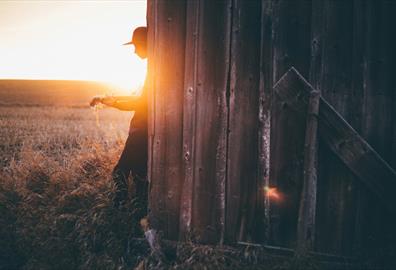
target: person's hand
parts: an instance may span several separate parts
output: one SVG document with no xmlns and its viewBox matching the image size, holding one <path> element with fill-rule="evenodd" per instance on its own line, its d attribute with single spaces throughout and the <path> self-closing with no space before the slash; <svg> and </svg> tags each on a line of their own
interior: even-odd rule
<svg viewBox="0 0 396 270">
<path fill-rule="evenodd" d="M 100 99 L 100 103 L 104 104 L 105 105 L 110 107 L 114 107 L 115 103 L 116 105 L 117 99 L 115 97 L 111 96 L 105 96 Z"/>
<path fill-rule="evenodd" d="M 102 97 L 98 96 L 97 96 L 93 98 L 90 103 L 90 106 L 93 107 L 101 103 L 102 103 Z"/>
</svg>

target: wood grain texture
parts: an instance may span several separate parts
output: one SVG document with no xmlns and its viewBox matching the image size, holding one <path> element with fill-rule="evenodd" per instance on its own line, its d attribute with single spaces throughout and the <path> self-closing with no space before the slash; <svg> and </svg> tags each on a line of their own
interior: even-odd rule
<svg viewBox="0 0 396 270">
<path fill-rule="evenodd" d="M 261 38 L 260 42 L 261 46 L 260 57 L 260 79 L 259 108 L 258 147 L 259 151 L 258 156 L 257 198 L 256 204 L 255 233 L 255 241 L 259 243 L 268 243 L 270 236 L 270 202 L 268 197 L 263 193 L 263 186 L 269 186 L 270 166 L 270 145 L 271 123 L 272 84 L 272 62 L 268 59 L 272 59 L 273 49 L 273 9 L 274 1 L 270 1 L 262 1 L 261 12 Z"/>
<path fill-rule="evenodd" d="M 396 199 L 393 192 L 396 187 L 396 173 L 379 155 L 342 117 L 327 101 L 322 98 L 320 99 L 319 124 L 319 133 L 323 139 L 330 148 L 345 164 L 384 204 L 389 210 L 395 211 Z M 312 90 L 312 88 L 298 72 L 292 67 L 278 82 L 274 87 L 277 95 L 280 99 L 299 113 L 305 113 L 307 98 Z"/>
<path fill-rule="evenodd" d="M 353 1 L 324 1 L 320 3 L 313 3 L 312 12 L 317 15 L 313 17 L 312 26 L 312 43 L 316 42 L 313 52 L 312 64 L 310 72 L 310 78 L 315 87 L 330 104 L 348 121 L 356 127 L 359 127 L 359 96 L 353 92 L 353 61 L 354 57 L 353 42 Z M 320 138 L 319 146 L 317 211 L 316 250 L 323 252 L 352 254 L 354 223 L 356 212 L 356 195 L 359 183 L 350 171 L 331 151 Z"/>
<path fill-rule="evenodd" d="M 274 95 L 271 111 L 271 121 L 270 178 L 269 185 L 277 187 L 284 196 L 283 202 L 273 202 L 270 206 L 270 221 L 271 225 L 270 244 L 286 247 L 296 247 L 297 220 L 303 175 L 303 156 L 306 120 L 304 116 L 294 114 L 290 106 L 286 105 Z M 274 1 L 272 14 L 273 18 L 273 53 L 272 58 L 267 60 L 272 64 L 273 82 L 277 81 L 293 65 L 306 76 L 309 72 L 310 56 L 310 35 L 311 1 L 292 1 Z"/>
<path fill-rule="evenodd" d="M 317 186 L 317 170 L 318 148 L 318 142 L 317 138 L 318 130 L 318 121 L 320 98 L 320 93 L 312 89 L 309 94 L 310 96 L 307 111 L 307 120 L 305 136 L 304 155 L 304 161 L 303 182 L 299 210 L 297 229 L 297 250 L 301 255 L 314 248 L 315 228 L 316 204 Z"/>
<path fill-rule="evenodd" d="M 257 179 L 259 104 L 259 95 L 260 57 L 260 39 L 261 5 L 260 1 L 242 1 L 234 0 L 233 4 L 231 54 L 230 93 L 229 98 L 229 113 L 227 169 L 226 228 L 226 238 L 228 242 L 253 240 L 255 236 L 254 228 L 255 206 L 257 199 Z"/>
<path fill-rule="evenodd" d="M 151 218 L 156 227 L 164 232 L 165 237 L 172 239 L 178 239 L 180 201 L 182 177 L 182 141 L 183 89 L 184 67 L 185 25 L 186 8 L 184 1 L 157 1 L 153 0 L 150 4 L 148 22 L 150 29 L 149 36 L 151 44 L 149 48 L 149 71 L 152 80 L 151 87 L 152 98 L 151 106 L 152 112 L 150 121 L 155 124 L 151 129 L 151 141 L 150 182 L 150 201 L 149 205 Z"/>
<path fill-rule="evenodd" d="M 197 102 L 196 98 L 197 92 L 197 77 L 198 55 L 199 28 L 200 18 L 200 1 L 187 1 L 186 34 L 185 65 L 184 90 L 183 125 L 183 149 L 184 175 L 181 200 L 180 205 L 180 239 L 186 239 L 192 230 L 192 209 L 194 176 L 195 136 L 196 108 Z"/>
<path fill-rule="evenodd" d="M 194 121 L 194 149 L 192 219 L 192 228 L 201 242 L 217 243 L 223 241 L 225 206 L 225 198 L 226 172 L 228 109 L 227 99 L 228 91 L 228 80 L 230 64 L 231 5 L 231 1 L 218 1 L 200 0 L 197 52 L 196 81 L 195 95 L 196 103 Z"/>
<path fill-rule="evenodd" d="M 394 181 L 382 180 L 393 177 L 393 173 L 372 150 L 377 151 L 388 163 L 396 164 L 395 85 L 392 66 L 396 59 L 394 32 L 396 4 L 388 0 L 370 1 L 351 0 L 341 1 L 280 0 L 252 1 L 231 0 L 223 1 L 169 1 L 149 0 L 148 4 L 149 48 L 150 119 L 149 132 L 150 139 L 149 176 L 151 183 L 150 207 L 160 229 L 164 230 L 166 237 L 183 238 L 192 230 L 202 242 L 219 243 L 241 240 L 293 248 L 297 245 L 298 215 L 304 176 L 304 141 L 306 137 L 306 115 L 309 98 L 304 95 L 304 86 L 296 87 L 297 95 L 272 93 L 273 85 L 291 66 L 295 66 L 316 90 L 320 91 L 328 103 L 320 101 L 321 115 L 329 114 L 319 124 L 319 130 L 329 130 L 319 138 L 317 197 L 315 227 L 315 251 L 348 255 L 360 253 L 352 250 L 375 249 L 388 242 L 387 237 L 392 235 L 392 226 L 395 222 L 379 201 L 383 200 L 391 208 L 393 203 L 390 193 Z M 282 204 L 266 200 L 260 190 L 263 185 L 277 186 L 284 196 Z M 371 148 L 361 141 L 361 136 L 370 144 Z M 332 106 L 341 115 L 333 114 Z M 362 177 L 365 181 L 358 181 L 356 175 Z M 339 116 L 348 121 L 346 125 Z M 351 126 L 358 132 L 351 132 Z"/>
<path fill-rule="evenodd" d="M 357 16 L 363 23 L 356 22 L 356 29 L 359 25 L 364 29 L 357 38 L 362 51 L 360 62 L 361 90 L 363 99 L 362 106 L 361 134 L 379 154 L 395 168 L 393 161 L 391 143 L 394 147 L 394 136 L 395 118 L 393 101 L 394 97 L 395 82 L 392 68 L 395 60 L 395 53 L 394 48 L 396 44 L 392 34 L 395 30 L 396 17 L 392 14 L 396 11 L 396 4 L 392 1 L 378 1 L 377 3 L 369 2 L 355 2 Z M 361 256 L 371 252 L 391 239 L 395 237 L 392 227 L 396 226 L 395 216 L 389 215 L 386 210 L 376 200 L 367 189 L 363 188 L 359 190 L 357 218 L 356 223 L 356 253 Z"/>
<path fill-rule="evenodd" d="M 271 115 L 276 114 L 276 121 L 272 121 L 271 126 L 271 165 L 270 169 L 271 173 L 271 186 L 276 187 L 281 196 L 281 200 L 273 200 L 270 205 L 271 217 L 271 245 L 293 248 L 296 246 L 296 241 L 297 221 L 300 198 L 300 194 L 303 176 L 304 143 L 306 124 L 306 116 L 308 98 L 302 94 L 283 92 L 275 91 L 273 98 L 273 103 Z M 300 87 L 293 90 L 296 91 L 304 91 Z M 304 103 L 299 99 L 306 98 Z M 300 113 L 296 113 L 296 106 Z"/>
</svg>

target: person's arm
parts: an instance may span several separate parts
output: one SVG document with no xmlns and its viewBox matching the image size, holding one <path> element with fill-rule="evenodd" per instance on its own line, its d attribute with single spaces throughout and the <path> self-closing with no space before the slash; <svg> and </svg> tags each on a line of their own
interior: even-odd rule
<svg viewBox="0 0 396 270">
<path fill-rule="evenodd" d="M 91 106 L 93 106 L 99 103 L 101 103 L 107 106 L 116 108 L 123 111 L 131 111 L 138 110 L 139 106 L 141 105 L 141 101 L 140 96 L 111 96 L 107 97 L 95 97 L 91 102 Z"/>
</svg>

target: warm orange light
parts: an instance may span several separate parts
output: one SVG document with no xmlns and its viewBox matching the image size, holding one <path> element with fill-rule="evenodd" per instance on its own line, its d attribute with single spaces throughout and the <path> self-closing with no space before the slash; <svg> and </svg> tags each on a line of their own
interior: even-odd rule
<svg viewBox="0 0 396 270">
<path fill-rule="evenodd" d="M 127 94 L 141 87 L 144 83 L 146 71 L 146 62 L 135 55 L 133 46 L 122 46 L 122 44 L 130 40 L 134 28 L 146 25 L 146 1 L 7 1 L 0 3 L 0 57 L 1 61 L 0 70 L 0 79 L 55 79 L 99 81 L 108 83 Z"/>
<path fill-rule="evenodd" d="M 268 199 L 272 200 L 270 199 L 276 200 L 280 200 L 281 198 L 280 194 L 275 187 L 271 187 L 265 186 L 264 189 L 265 195 Z"/>
</svg>

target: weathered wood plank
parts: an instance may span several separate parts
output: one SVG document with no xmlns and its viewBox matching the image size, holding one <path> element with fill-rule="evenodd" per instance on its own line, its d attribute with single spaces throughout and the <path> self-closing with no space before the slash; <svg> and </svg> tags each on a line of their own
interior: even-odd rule
<svg viewBox="0 0 396 270">
<path fill-rule="evenodd" d="M 162 230 L 166 229 L 166 219 L 164 211 L 165 205 L 162 197 L 157 197 L 153 194 L 164 193 L 165 187 L 161 177 L 164 169 L 161 163 L 161 155 L 159 154 L 162 150 L 161 138 L 158 132 L 155 131 L 158 129 L 162 129 L 161 125 L 157 123 L 158 119 L 158 115 L 164 115 L 157 97 L 158 96 L 156 87 L 157 73 L 159 73 L 158 57 L 160 52 L 158 49 L 159 28 L 158 7 L 158 1 L 152 0 L 148 2 L 148 17 L 147 21 L 148 25 L 148 70 L 150 89 L 148 97 L 150 101 L 149 110 L 149 134 L 150 138 L 149 143 L 149 171 L 148 175 L 150 183 L 149 196 L 149 215 L 153 226 Z"/>
<path fill-rule="evenodd" d="M 192 226 L 200 241 L 212 243 L 222 242 L 224 229 L 225 203 L 225 194 L 227 142 L 227 121 L 228 117 L 227 94 L 230 58 L 231 0 L 222 1 L 200 0 L 197 57 L 197 76 L 195 120 L 195 133 L 194 164 L 193 197 Z"/>
<path fill-rule="evenodd" d="M 158 229 L 162 230 L 168 239 L 178 239 L 180 199 L 182 178 L 182 126 L 184 62 L 185 30 L 185 15 L 186 7 L 183 1 L 154 1 L 148 4 L 152 6 L 148 19 L 150 43 L 149 68 L 151 78 L 152 106 L 153 110 L 151 119 L 156 127 L 151 128 L 151 138 L 150 198 L 149 206 L 152 219 Z"/>
<path fill-rule="evenodd" d="M 365 11 L 367 2 L 365 1 L 353 0 L 353 12 L 352 16 L 353 20 L 353 27 L 352 31 L 353 35 L 353 47 L 352 70 L 352 79 L 351 90 L 348 102 L 353 109 L 349 111 L 351 115 L 348 121 L 354 129 L 366 139 L 362 128 L 363 118 L 364 91 L 364 84 L 363 73 L 364 67 L 363 62 L 365 51 L 365 37 L 367 30 L 367 18 L 365 15 Z M 361 249 L 363 239 L 367 238 L 368 235 L 362 235 L 363 229 L 367 224 L 363 217 L 368 215 L 366 204 L 371 196 L 367 188 L 359 183 L 354 185 L 356 194 L 355 202 L 356 206 L 353 234 L 354 232 L 353 243 L 353 255 L 357 256 Z"/>
<path fill-rule="evenodd" d="M 260 75 L 259 112 L 259 117 L 258 138 L 259 136 L 258 147 L 259 151 L 258 156 L 258 168 L 257 191 L 256 211 L 255 228 L 256 234 L 255 238 L 257 242 L 264 243 L 268 243 L 270 236 L 270 203 L 268 198 L 263 191 L 263 187 L 269 186 L 270 162 L 270 150 L 271 114 L 272 78 L 272 66 L 273 40 L 272 36 L 273 26 L 273 0 L 268 1 L 262 1 L 261 14 L 261 38 L 260 42 L 261 46 L 260 57 Z"/>
<path fill-rule="evenodd" d="M 155 53 L 154 49 L 155 45 L 155 28 L 151 25 L 156 23 L 154 20 L 155 16 L 155 6 L 153 1 L 147 1 L 147 21 L 148 29 L 147 38 L 148 42 L 147 47 L 148 58 L 147 65 L 146 86 L 148 89 L 147 97 L 148 95 L 148 159 L 148 165 L 147 178 L 150 184 L 149 191 L 150 193 L 151 185 L 153 162 L 153 143 L 155 127 L 154 123 L 155 115 L 154 83 L 154 79 L 155 67 L 154 63 L 151 59 L 155 58 Z"/>
<path fill-rule="evenodd" d="M 320 99 L 319 126 L 319 131 L 321 136 L 331 149 L 366 186 L 392 211 L 396 211 L 396 198 L 393 193 L 396 187 L 396 173 L 354 129 L 322 98 Z M 291 68 L 277 83 L 274 88 L 278 97 L 282 100 L 289 106 L 291 106 L 300 113 L 302 112 L 303 104 L 307 102 L 306 98 L 299 96 L 301 94 L 308 96 L 313 89 L 295 69 Z"/>
<path fill-rule="evenodd" d="M 255 239 L 255 233 L 253 229 L 255 213 L 255 206 L 257 198 L 257 178 L 259 103 L 259 80 L 260 58 L 256 56 L 260 55 L 260 21 L 261 1 L 251 1 L 233 0 L 231 55 L 231 62 L 229 108 L 229 122 L 227 166 L 226 229 L 226 238 L 227 242 L 243 241 Z"/>
<path fill-rule="evenodd" d="M 307 125 L 305 139 L 304 168 L 304 181 L 300 201 L 299 217 L 297 229 L 297 251 L 304 254 L 308 250 L 313 250 L 315 249 L 317 205 L 318 187 L 318 177 L 319 141 L 317 137 L 317 117 L 319 110 L 319 101 L 320 95 L 319 88 L 321 76 L 322 45 L 321 41 L 322 31 L 322 27 L 323 9 L 319 7 L 323 4 L 316 1 L 312 1 L 311 12 L 311 38 L 310 43 L 311 51 L 309 75 L 309 80 L 316 90 L 315 95 L 310 97 L 307 119 Z"/>
<path fill-rule="evenodd" d="M 313 32 L 311 36 L 315 37 L 316 44 L 319 48 L 313 51 L 317 54 L 310 71 L 310 82 L 337 111 L 355 127 L 359 125 L 359 116 L 361 112 L 360 95 L 355 93 L 352 88 L 353 74 L 353 5 L 352 1 L 337 1 L 325 0 L 321 2 L 314 1 L 312 13 L 317 15 L 312 22 Z M 327 252 L 339 254 L 350 254 L 352 250 L 356 197 L 357 188 L 359 184 L 352 172 L 339 160 L 323 142 L 319 139 L 318 179 L 316 249 L 321 252 Z"/>
<path fill-rule="evenodd" d="M 302 180 L 302 166 L 305 130 L 305 116 L 296 115 L 287 107 L 283 107 L 282 103 L 274 96 L 271 112 L 271 130 L 270 186 L 276 186 L 284 196 L 282 203 L 272 202 L 270 206 L 270 219 L 271 225 L 270 244 L 286 247 L 294 247 L 296 243 L 297 220 Z M 294 1 L 282 0 L 273 2 L 273 27 L 272 31 L 273 39 L 273 58 L 270 59 L 273 73 L 273 81 L 276 82 L 291 66 L 295 66 L 306 75 L 309 71 L 310 57 L 310 48 L 309 44 L 311 23 L 311 1 Z"/>
<path fill-rule="evenodd" d="M 392 34 L 395 30 L 396 20 L 395 15 L 396 5 L 394 1 L 381 1 L 374 2 L 360 2 L 356 1 L 355 5 L 359 10 L 361 23 L 356 22 L 356 27 L 364 28 L 357 42 L 363 49 L 359 70 L 361 78 L 363 102 L 361 106 L 364 116 L 361 122 L 361 134 L 374 149 L 388 162 L 395 168 L 395 164 L 391 162 L 394 155 L 390 146 L 394 140 L 395 113 L 393 104 L 395 84 L 393 68 L 395 61 L 395 41 Z M 385 209 L 380 204 L 376 203 L 377 198 L 373 196 L 369 190 L 362 188 L 359 192 L 359 199 L 358 218 L 356 222 L 356 252 L 361 256 L 369 254 L 380 246 L 391 242 L 390 237 L 394 232 L 396 216 L 388 215 Z"/>
<path fill-rule="evenodd" d="M 312 250 L 314 244 L 315 228 L 316 201 L 317 189 L 317 166 L 318 142 L 317 138 L 318 128 L 318 120 L 320 97 L 320 93 L 317 91 L 311 91 L 309 101 L 307 113 L 307 120 L 305 136 L 304 162 L 303 183 L 301 195 L 297 229 L 297 251 L 301 254 L 307 252 L 308 250 Z"/>
<path fill-rule="evenodd" d="M 271 245 L 291 248 L 295 248 L 298 212 L 298 207 L 300 199 L 300 192 L 303 175 L 303 156 L 306 120 L 306 113 L 296 113 L 291 105 L 283 99 L 274 94 L 271 115 L 276 115 L 276 121 L 271 121 L 271 150 L 270 185 L 277 188 L 282 197 L 280 201 L 270 200 Z M 304 104 L 297 100 L 289 100 L 290 103 L 296 103 L 300 110 L 306 112 L 308 100 Z M 302 94 L 301 98 L 306 98 Z"/>
<path fill-rule="evenodd" d="M 184 170 L 184 177 L 180 207 L 180 239 L 184 240 L 190 231 L 191 233 L 192 212 L 194 169 L 195 143 L 195 132 L 196 112 L 197 74 L 198 56 L 197 52 L 198 48 L 198 44 L 200 1 L 187 1 L 186 33 L 185 66 L 184 91 L 183 126 L 183 148 Z"/>
<path fill-rule="evenodd" d="M 394 188 L 396 188 L 396 175 L 393 169 L 372 149 L 370 145 L 359 136 L 339 114 L 334 114 L 335 110 L 325 101 L 321 102 L 327 105 L 322 109 L 320 114 L 321 126 L 321 135 L 329 146 L 360 179 L 364 181 L 367 186 L 387 204 L 390 209 L 395 210 Z"/>
<path fill-rule="evenodd" d="M 272 65 L 274 82 L 278 81 L 283 74 L 291 67 L 293 66 L 299 70 L 305 76 L 309 74 L 310 60 L 310 48 L 309 44 L 311 32 L 311 0 L 297 1 L 283 0 L 279 0 L 273 2 L 273 18 L 274 22 L 273 35 L 273 60 Z"/>
</svg>

